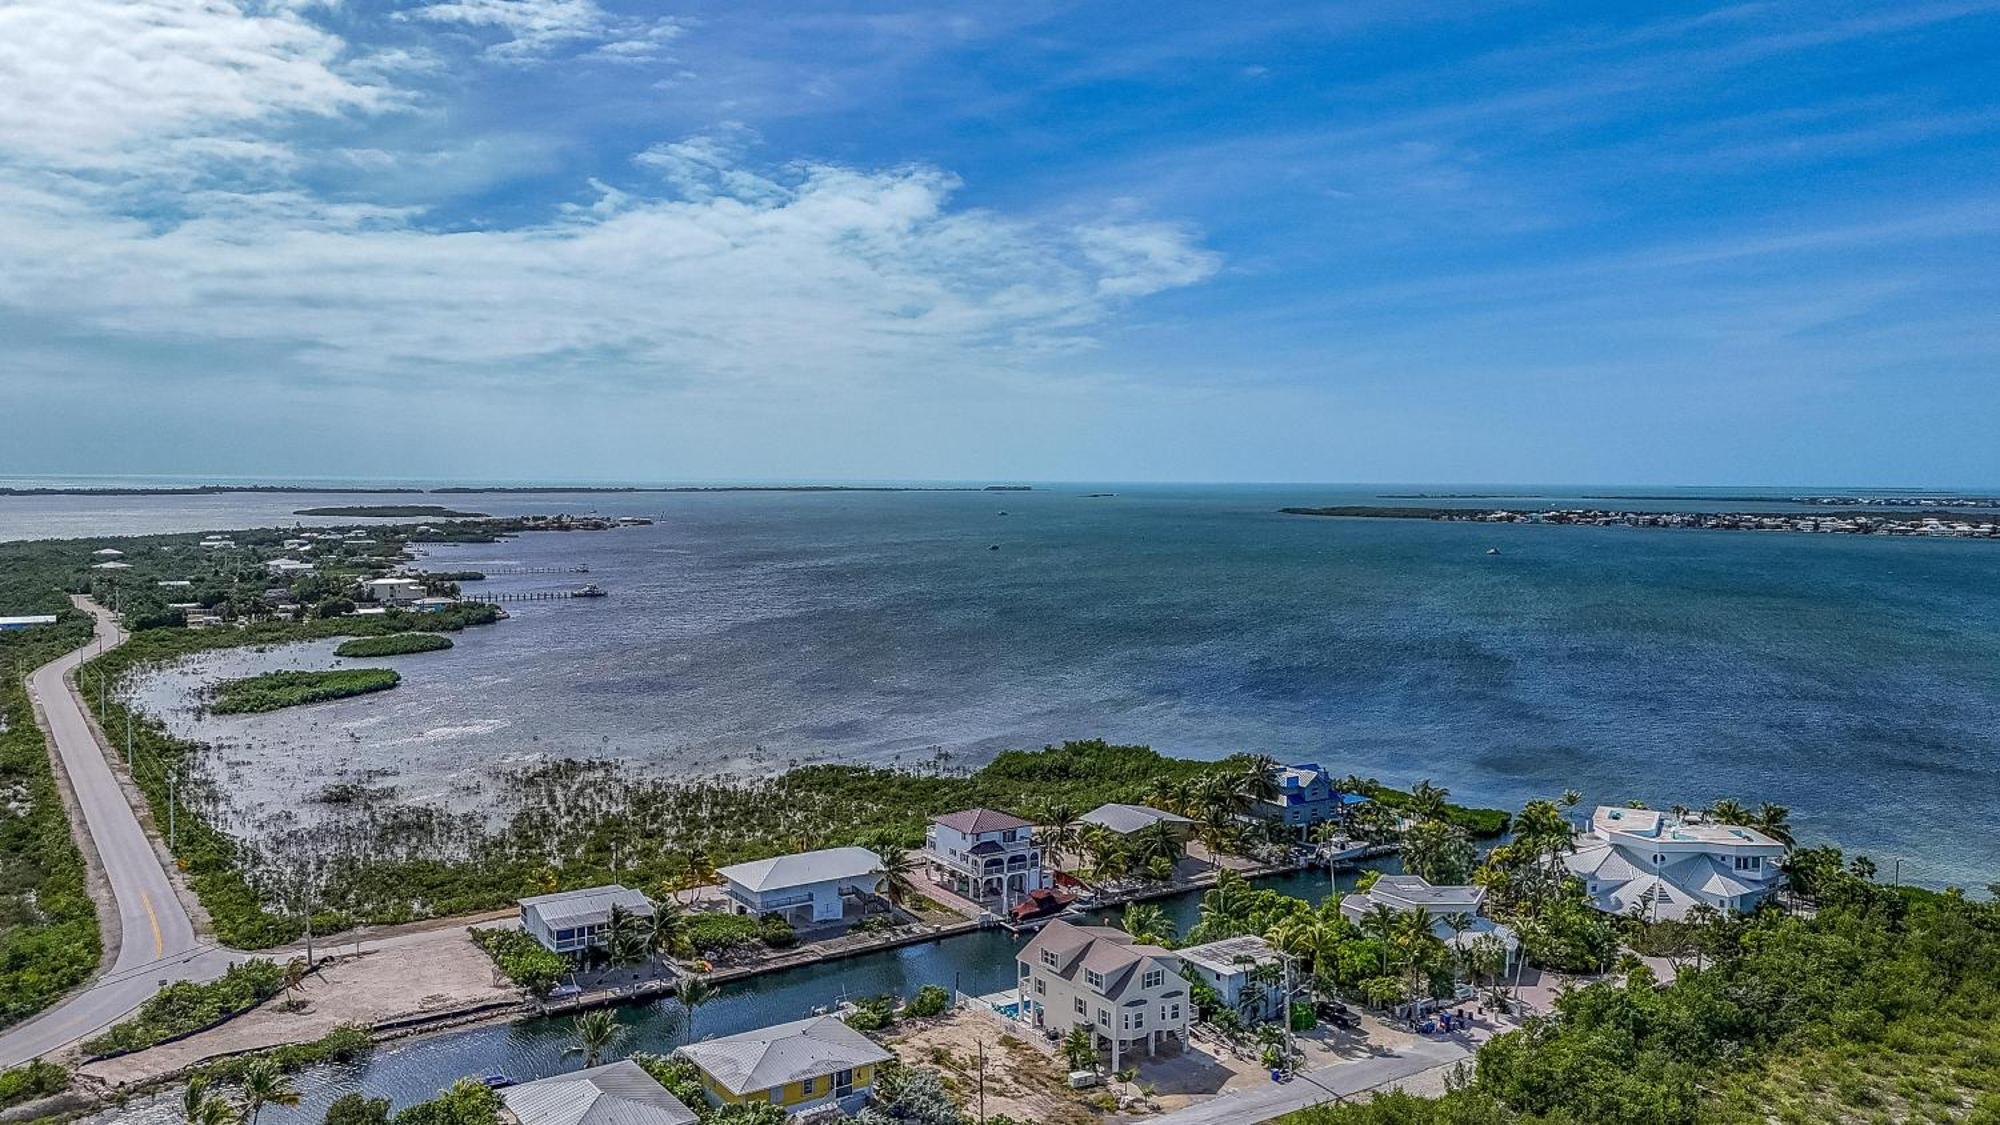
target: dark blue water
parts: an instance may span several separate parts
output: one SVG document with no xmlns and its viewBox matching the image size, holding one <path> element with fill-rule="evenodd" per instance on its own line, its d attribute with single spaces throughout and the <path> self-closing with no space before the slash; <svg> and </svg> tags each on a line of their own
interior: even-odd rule
<svg viewBox="0 0 2000 1125">
<path fill-rule="evenodd" d="M 725 986 L 717 999 L 697 1009 L 693 1037 L 725 1035 L 802 1017 L 844 999 L 891 993 L 906 997 L 932 982 L 977 996 L 1013 987 L 1016 951 L 1028 939 L 992 929 L 823 965 L 784 971 Z M 262 1122 L 319 1122 L 327 1105 L 342 1094 L 358 1090 L 377 1097 L 389 1097 L 398 1107 L 426 1099 L 460 1076 L 502 1072 L 522 1081 L 577 1069 L 579 1058 L 564 1053 L 573 1041 L 570 1018 L 564 1017 L 442 1033 L 381 1046 L 363 1064 L 310 1070 L 296 1080 L 304 1098 L 297 1109 L 266 1108 Z M 624 1051 L 664 1053 L 690 1040 L 689 1027 L 675 1004 L 652 1004 L 618 1010 L 629 1031 Z M 133 1125 L 171 1122 L 178 1092 L 169 1091 L 100 1119 Z M 1260 880 L 1258 884 L 1315 902 L 1331 889 L 1326 871 Z M 1160 901 L 1183 934 L 1197 921 L 1199 893 Z M 1358 872 L 1342 872 L 1338 885 L 1351 889 Z"/>
<path fill-rule="evenodd" d="M 1468 524 L 1281 516 L 1281 505 L 1355 502 L 1404 488 L 1076 486 L 1027 493 L 752 494 L 452 498 L 488 512 L 593 508 L 658 517 L 657 526 L 609 533 L 525 536 L 502 545 L 439 550 L 437 567 L 587 562 L 610 599 L 519 605 L 513 622 L 463 635 L 454 651 L 398 659 L 405 683 L 394 694 L 219 722 L 203 732 L 231 743 L 232 791 L 279 806 L 329 775 L 374 768 L 400 770 L 410 797 L 476 802 L 489 764 L 536 754 L 613 754 L 654 768 L 759 770 L 807 760 L 921 761 L 940 748 L 969 761 L 1003 748 L 1095 735 L 1203 758 L 1257 750 L 1406 784 L 1429 776 L 1469 801 L 1507 805 L 1574 786 L 1593 801 L 1701 804 L 1721 796 L 1791 805 L 1804 841 L 1836 840 L 1919 882 L 1982 885 L 1995 876 L 2000 839 L 1979 811 L 2000 788 L 2000 543 L 1845 536 Z M 571 578 L 521 577 L 490 582 L 499 589 L 573 585 Z M 302 502 L 257 496 L 242 502 L 261 511 Z"/>
</svg>

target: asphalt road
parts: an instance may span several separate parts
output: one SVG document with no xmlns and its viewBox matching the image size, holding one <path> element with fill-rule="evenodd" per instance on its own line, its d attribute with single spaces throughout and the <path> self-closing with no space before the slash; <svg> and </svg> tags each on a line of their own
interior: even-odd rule
<svg viewBox="0 0 2000 1125">
<path fill-rule="evenodd" d="M 213 979 L 241 955 L 203 943 L 90 727 L 76 693 L 69 690 L 64 678 L 102 644 L 111 648 L 126 639 L 109 612 L 80 597 L 75 603 L 98 618 L 95 641 L 34 671 L 29 682 L 69 776 L 110 885 L 119 918 L 118 955 L 110 971 L 48 1011 L 0 1033 L 0 1068 L 10 1067 L 51 1052 L 98 1031 L 126 1015 L 168 981 Z"/>
</svg>

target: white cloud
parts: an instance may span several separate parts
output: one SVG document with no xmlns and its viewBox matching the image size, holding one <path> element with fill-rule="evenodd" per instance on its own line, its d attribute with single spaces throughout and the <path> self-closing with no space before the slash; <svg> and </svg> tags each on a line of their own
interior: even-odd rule
<svg viewBox="0 0 2000 1125">
<path fill-rule="evenodd" d="M 592 0 L 441 0 L 398 13 L 398 18 L 438 24 L 455 24 L 501 33 L 504 37 L 486 48 L 486 54 L 497 59 L 520 62 L 538 60 L 567 47 L 593 44 L 594 55 L 619 61 L 644 62 L 662 58 L 666 45 L 681 35 L 684 30 L 680 22 L 670 18 L 635 19 L 613 16 Z"/>
</svg>

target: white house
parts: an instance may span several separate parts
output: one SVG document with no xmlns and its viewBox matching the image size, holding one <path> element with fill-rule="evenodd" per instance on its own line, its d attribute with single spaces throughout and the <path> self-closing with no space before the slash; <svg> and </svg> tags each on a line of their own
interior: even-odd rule
<svg viewBox="0 0 2000 1125">
<path fill-rule="evenodd" d="M 1045 925 L 1017 956 L 1018 982 L 1022 1019 L 1065 1036 L 1077 1026 L 1091 1029 L 1101 1049 L 1109 1049 L 1112 1069 L 1120 1068 L 1124 1057 L 1142 1048 L 1149 1056 L 1168 1039 L 1184 1047 L 1192 1008 L 1186 979 L 1181 976 L 1179 956 L 1162 947 L 1137 943 L 1130 935 L 1116 928 L 1078 926 L 1057 918 Z"/>
<path fill-rule="evenodd" d="M 1282 956 L 1263 937 L 1243 935 L 1175 950 L 1176 955 L 1193 971 L 1196 977 L 1216 991 L 1223 1006 L 1235 1010 L 1245 1023 L 1275 1019 L 1283 1014 L 1282 982 L 1272 978 L 1271 970 L 1282 964 Z"/>
<path fill-rule="evenodd" d="M 1193 821 L 1177 814 L 1142 805 L 1108 803 L 1082 815 L 1079 819 L 1082 823 L 1098 825 L 1120 836 L 1131 836 L 1156 824 L 1165 824 L 1184 841 L 1192 834 Z"/>
<path fill-rule="evenodd" d="M 285 576 L 312 572 L 315 568 L 314 564 L 291 558 L 280 558 L 268 561 L 264 564 L 268 573 L 275 576 Z"/>
<path fill-rule="evenodd" d="M 1378 906 L 1384 906 L 1398 914 L 1420 909 L 1432 918 L 1432 933 L 1447 944 L 1464 948 L 1486 934 L 1498 938 L 1510 967 L 1520 948 L 1517 935 L 1509 928 L 1480 914 L 1486 889 L 1470 885 L 1436 885 L 1416 875 L 1381 875 L 1368 891 L 1348 894 L 1341 899 L 1340 910 L 1344 918 L 1358 924 Z M 1453 922 L 1465 923 L 1463 928 L 1455 928 Z"/>
<path fill-rule="evenodd" d="M 498 1092 L 506 1115 L 517 1125 L 698 1125 L 698 1115 L 655 1080 L 636 1061 L 625 1059 L 608 1064 L 506 1087 Z"/>
<path fill-rule="evenodd" d="M 92 552 L 93 557 L 106 558 L 118 558 L 123 556 L 124 552 L 120 550 L 112 548 L 102 548 Z"/>
<path fill-rule="evenodd" d="M 417 579 L 405 577 L 385 577 L 365 580 L 361 584 L 362 597 L 367 600 L 385 603 L 398 603 L 415 602 L 425 595 L 423 584 Z"/>
<path fill-rule="evenodd" d="M 779 914 L 795 924 L 837 922 L 844 917 L 848 898 L 882 893 L 884 871 L 880 858 L 867 848 L 850 846 L 813 851 L 732 865 L 718 870 L 737 914 Z"/>
<path fill-rule="evenodd" d="M 1577 839 L 1576 850 L 1563 858 L 1569 872 L 1581 880 L 1594 907 L 1607 913 L 1637 914 L 1651 920 L 1677 920 L 1699 903 L 1727 912 L 1750 911 L 1779 885 L 1786 845 L 1756 830 L 1652 810 L 1600 806 L 1594 812 L 1589 832 Z"/>
<path fill-rule="evenodd" d="M 968 809 L 935 818 L 927 828 L 922 855 L 933 881 L 977 903 L 996 902 L 1003 910 L 1033 891 L 1049 888 L 1052 880 L 1028 820 L 990 809 Z"/>
<path fill-rule="evenodd" d="M 638 918 L 652 918 L 653 906 L 643 893 L 613 884 L 530 897 L 519 901 L 523 930 L 551 951 L 568 954 L 577 954 L 605 944 L 608 939 L 605 933 L 613 905 Z"/>
<path fill-rule="evenodd" d="M 0 616 L 0 630 L 16 630 L 28 628 L 32 626 L 52 624 L 58 619 L 55 615 L 15 615 L 13 616 Z"/>
</svg>

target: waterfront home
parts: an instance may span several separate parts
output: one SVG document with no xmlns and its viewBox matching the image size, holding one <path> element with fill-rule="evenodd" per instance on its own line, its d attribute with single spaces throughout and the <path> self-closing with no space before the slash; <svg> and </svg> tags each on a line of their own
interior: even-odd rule
<svg viewBox="0 0 2000 1125">
<path fill-rule="evenodd" d="M 990 809 L 968 809 L 934 818 L 927 828 L 922 855 L 932 881 L 982 905 L 992 903 L 1005 911 L 1031 893 L 1051 887 L 1051 878 L 1029 820 Z"/>
<path fill-rule="evenodd" d="M 426 595 L 423 585 L 419 580 L 406 577 L 386 577 L 365 580 L 360 584 L 362 598 L 371 601 L 386 603 L 414 602 Z"/>
<path fill-rule="evenodd" d="M 700 1116 L 649 1075 L 636 1061 L 626 1060 L 511 1086 L 498 1091 L 503 1105 L 502 1121 L 511 1118 L 514 1125 L 697 1125 Z"/>
<path fill-rule="evenodd" d="M 1163 947 L 1138 943 L 1122 929 L 1080 926 L 1059 919 L 1051 921 L 1016 955 L 1021 1019 L 1064 1036 L 1078 1026 L 1091 1029 L 1100 1048 L 1109 1050 L 1112 1070 L 1121 1068 L 1123 1058 L 1142 1048 L 1148 1056 L 1167 1041 L 1185 1047 L 1191 1010 L 1188 981 L 1180 975 L 1179 956 Z"/>
<path fill-rule="evenodd" d="M 1582 881 L 1594 907 L 1607 913 L 1635 914 L 1650 920 L 1677 920 L 1699 903 L 1727 912 L 1749 911 L 1779 886 L 1786 845 L 1754 829 L 1652 810 L 1600 806 L 1593 814 L 1589 832 L 1577 839 L 1575 851 L 1563 858 L 1569 871 Z"/>
<path fill-rule="evenodd" d="M 606 944 L 608 936 L 605 932 L 614 905 L 636 918 L 652 918 L 654 907 L 642 892 L 612 884 L 536 896 L 518 900 L 523 930 L 553 952 L 576 955 Z"/>
<path fill-rule="evenodd" d="M 1471 885 L 1433 884 L 1416 875 L 1381 875 L 1367 891 L 1347 894 L 1340 901 L 1340 914 L 1357 925 L 1378 906 L 1383 906 L 1400 915 L 1418 909 L 1431 917 L 1433 934 L 1446 944 L 1464 948 L 1486 934 L 1498 939 L 1505 953 L 1507 966 L 1511 966 L 1521 946 L 1513 930 L 1481 914 L 1486 889 Z"/>
<path fill-rule="evenodd" d="M 1320 824 L 1341 819 L 1343 812 L 1368 801 L 1365 795 L 1340 791 L 1331 773 L 1316 763 L 1298 763 L 1282 767 L 1276 773 L 1277 795 L 1273 800 L 1256 802 L 1250 809 L 1252 816 L 1284 823 L 1301 842 L 1310 839 L 1312 830 Z"/>
<path fill-rule="evenodd" d="M 834 1015 L 825 1015 L 684 1045 L 674 1053 L 697 1066 L 708 1101 L 718 1106 L 761 1102 L 779 1106 L 796 1115 L 835 1105 L 851 1111 L 865 1101 L 879 1065 L 894 1058 L 893 1054 Z"/>
<path fill-rule="evenodd" d="M 1098 825 L 1119 836 L 1130 837 L 1156 824 L 1165 824 L 1184 842 L 1191 836 L 1194 822 L 1187 817 L 1142 805 L 1107 803 L 1079 817 L 1081 823 Z"/>
<path fill-rule="evenodd" d="M 778 914 L 794 925 L 838 922 L 844 918 L 850 901 L 882 893 L 885 873 L 879 855 L 863 847 L 845 846 L 734 864 L 717 870 L 736 913 L 753 915 Z"/>
<path fill-rule="evenodd" d="M 1235 1011 L 1245 1024 L 1275 1019 L 1282 1015 L 1284 1006 L 1281 978 L 1273 971 L 1282 966 L 1282 957 L 1268 941 L 1256 935 L 1241 935 L 1173 951 L 1198 978 L 1216 991 L 1222 1006 Z"/>
</svg>

